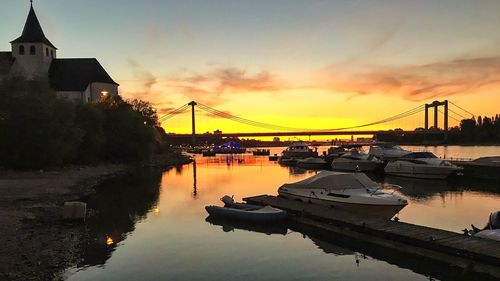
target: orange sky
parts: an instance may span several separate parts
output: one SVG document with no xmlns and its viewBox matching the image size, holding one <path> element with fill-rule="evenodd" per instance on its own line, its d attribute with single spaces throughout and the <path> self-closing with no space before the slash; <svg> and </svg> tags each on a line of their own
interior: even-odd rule
<svg viewBox="0 0 500 281">
<path fill-rule="evenodd" d="M 158 108 L 160 115 L 194 100 L 241 117 L 257 121 L 292 127 L 318 129 L 342 127 L 367 123 L 397 114 L 435 100 L 448 99 L 477 115 L 492 115 L 499 113 L 500 91 L 500 1 L 480 0 L 475 1 L 461 0 L 421 1 L 405 0 L 315 1 L 287 0 L 285 8 L 282 1 L 234 1 L 230 0 L 204 1 L 149 0 L 145 1 L 70 1 L 61 6 L 58 0 L 48 0 L 33 3 L 47 37 L 58 47 L 58 57 L 96 57 L 120 86 L 120 92 L 126 98 L 139 98 L 150 101 Z M 29 7 L 27 1 L 5 0 L 4 6 L 10 7 L 0 13 L 0 50 L 10 50 L 10 41 L 20 35 Z M 261 130 L 207 117 L 199 114 L 198 132 L 220 129 L 226 132 Z M 190 132 L 189 115 L 174 117 L 163 124 L 169 132 Z M 404 128 L 409 129 L 423 126 L 423 114 L 384 126 L 366 129 Z M 454 118 L 470 117 L 467 113 L 452 107 L 450 123 L 456 125 Z"/>
</svg>

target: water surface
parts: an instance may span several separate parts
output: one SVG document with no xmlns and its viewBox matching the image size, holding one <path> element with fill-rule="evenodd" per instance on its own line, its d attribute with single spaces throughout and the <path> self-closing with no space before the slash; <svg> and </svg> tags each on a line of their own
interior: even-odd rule
<svg viewBox="0 0 500 281">
<path fill-rule="evenodd" d="M 197 157 L 195 163 L 161 173 L 152 171 L 143 172 L 134 177 L 111 181 L 98 188 L 98 193 L 88 202 L 93 215 L 88 220 L 90 243 L 82 246 L 84 260 L 75 268 L 69 269 L 66 275 L 68 280 L 298 280 L 427 280 L 431 279 L 452 280 L 462 277 L 460 272 L 444 269 L 426 260 L 421 260 L 339 237 L 322 237 L 300 226 L 283 224 L 266 227 L 209 219 L 203 207 L 212 204 L 220 204 L 219 199 L 223 194 L 234 195 L 235 199 L 261 194 L 276 194 L 277 187 L 286 182 L 292 182 L 314 175 L 315 171 L 280 166 L 264 157 L 242 155 L 238 156 Z M 399 213 L 399 217 L 402 221 L 442 228 L 457 232 L 473 223 L 481 226 L 486 222 L 488 214 L 500 207 L 500 188 L 497 183 L 485 182 L 412 180 L 401 178 L 371 176 L 376 180 L 398 184 L 404 187 L 399 193 L 409 199 L 409 205 Z M 470 157 L 483 156 L 470 153 Z"/>
</svg>

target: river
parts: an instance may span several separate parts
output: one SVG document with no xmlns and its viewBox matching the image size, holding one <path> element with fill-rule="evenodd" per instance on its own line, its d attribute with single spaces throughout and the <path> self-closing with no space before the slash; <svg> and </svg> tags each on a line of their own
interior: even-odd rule
<svg viewBox="0 0 500 281">
<path fill-rule="evenodd" d="M 206 221 L 207 215 L 204 206 L 212 204 L 220 205 L 219 199 L 223 194 L 233 195 L 238 200 L 244 197 L 262 194 L 276 194 L 277 188 L 283 183 L 297 181 L 315 174 L 317 172 L 281 166 L 274 162 L 268 161 L 267 156 L 257 157 L 247 154 L 231 156 L 196 157 L 196 162 L 176 169 L 171 169 L 162 173 L 155 171 L 142 171 L 135 176 L 113 180 L 100 186 L 88 202 L 90 213 L 87 223 L 90 242 L 81 246 L 83 260 L 64 274 L 65 279 L 72 281 L 93 280 L 296 280 L 455 280 L 462 277 L 460 272 L 442 268 L 426 260 L 417 260 L 412 257 L 333 237 L 319 237 L 298 226 L 280 224 L 269 227 L 261 227 L 217 221 Z M 444 181 L 415 180 L 388 177 L 373 177 L 378 181 L 398 184 L 404 187 L 399 193 L 408 199 L 409 205 L 397 215 L 402 221 L 460 232 L 472 223 L 478 226 L 484 226 L 490 212 L 500 210 L 500 185 L 495 182 L 466 181 L 462 180 Z M 429 150 L 439 156 L 469 158 L 492 155 L 500 155 L 500 147 L 419 147 L 406 147 L 418 151 Z M 272 148 L 272 153 L 279 153 L 284 148 Z"/>
</svg>

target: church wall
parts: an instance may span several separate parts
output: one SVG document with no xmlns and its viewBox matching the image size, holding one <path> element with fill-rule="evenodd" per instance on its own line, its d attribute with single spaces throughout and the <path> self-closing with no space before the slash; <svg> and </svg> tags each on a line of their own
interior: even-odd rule
<svg viewBox="0 0 500 281">
<path fill-rule="evenodd" d="M 105 93 L 110 96 L 114 96 L 118 95 L 118 86 L 114 84 L 104 83 L 99 82 L 95 82 L 90 84 L 89 85 L 86 91 L 85 91 L 87 95 L 86 97 L 90 97 L 91 101 L 93 102 L 97 102 L 103 95 Z"/>
<path fill-rule="evenodd" d="M 43 43 L 12 43 L 12 56 L 16 59 L 11 69 L 11 73 L 17 75 L 22 75 L 28 79 L 32 79 L 37 76 L 46 77 L 52 60 L 53 59 L 52 55 L 53 53 L 55 58 L 55 50 L 47 45 Z M 35 48 L 35 54 L 31 54 L 30 50 L 33 45 Z M 22 45 L 24 48 L 24 54 L 20 54 L 20 48 Z M 47 54 L 47 48 L 48 50 L 48 57 Z"/>
<path fill-rule="evenodd" d="M 68 100 L 81 102 L 82 100 L 82 94 L 84 93 L 77 91 L 57 91 L 56 94 L 60 97 L 67 98 Z"/>
</svg>

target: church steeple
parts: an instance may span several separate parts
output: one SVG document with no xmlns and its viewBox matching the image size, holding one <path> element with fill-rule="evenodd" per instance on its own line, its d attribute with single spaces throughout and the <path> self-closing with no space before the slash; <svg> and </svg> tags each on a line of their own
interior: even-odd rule
<svg viewBox="0 0 500 281">
<path fill-rule="evenodd" d="M 53 60 L 56 59 L 56 48 L 46 37 L 34 10 L 32 0 L 31 3 L 29 12 L 21 36 L 10 42 L 12 50 L 11 55 L 15 60 L 15 61 L 11 69 L 11 72 L 24 77 L 27 79 L 32 79 L 38 76 L 47 76 L 49 68 Z"/>
<path fill-rule="evenodd" d="M 43 43 L 55 49 L 57 49 L 45 36 L 39 21 L 37 17 L 33 8 L 33 4 L 31 0 L 31 5 L 29 13 L 23 29 L 22 35 L 9 43 Z"/>
</svg>

